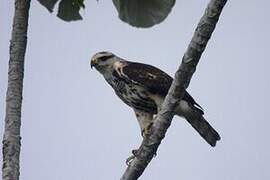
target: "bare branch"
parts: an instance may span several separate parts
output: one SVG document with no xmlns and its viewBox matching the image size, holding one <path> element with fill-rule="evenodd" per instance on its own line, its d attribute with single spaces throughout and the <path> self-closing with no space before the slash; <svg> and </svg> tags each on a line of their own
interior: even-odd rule
<svg viewBox="0 0 270 180">
<path fill-rule="evenodd" d="M 185 53 L 182 59 L 182 63 L 175 74 L 174 80 L 166 97 L 164 101 L 161 109 L 157 116 L 151 129 L 151 134 L 144 139 L 133 160 L 129 165 L 121 179 L 122 180 L 137 180 L 141 176 L 148 164 L 152 159 L 156 152 L 162 140 L 165 136 L 166 132 L 170 125 L 174 114 L 174 109 L 182 98 L 184 94 L 184 91 L 188 86 L 191 78 L 196 69 L 196 67 L 209 39 L 214 30 L 217 23 L 222 10 L 228 0 L 210 0 L 205 12 L 198 25 L 186 52 Z"/>
</svg>

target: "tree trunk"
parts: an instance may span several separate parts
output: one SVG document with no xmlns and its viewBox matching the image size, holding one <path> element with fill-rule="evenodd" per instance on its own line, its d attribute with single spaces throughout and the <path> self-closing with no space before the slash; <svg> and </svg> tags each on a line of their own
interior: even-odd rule
<svg viewBox="0 0 270 180">
<path fill-rule="evenodd" d="M 165 136 L 166 132 L 170 125 L 174 114 L 174 109 L 178 103 L 182 98 L 184 94 L 184 90 L 188 87 L 190 80 L 195 70 L 201 56 L 213 31 L 214 31 L 216 24 L 217 23 L 222 10 L 228 0 L 211 0 L 207 7 L 204 14 L 199 23 L 196 29 L 192 39 L 187 50 L 182 58 L 182 62 L 180 66 L 175 74 L 175 77 L 168 93 L 164 101 L 161 109 L 157 115 L 153 124 L 150 130 L 151 134 L 150 133 L 149 137 L 144 138 L 142 143 L 139 149 L 135 152 L 135 157 L 129 165 L 121 179 L 122 180 L 137 180 L 141 176 L 148 164 L 154 156 L 162 140 Z"/>
<path fill-rule="evenodd" d="M 6 108 L 5 127 L 3 139 L 3 155 L 2 178 L 4 180 L 19 180 L 19 164 L 20 148 L 21 144 L 20 142 L 21 138 L 20 134 L 21 120 L 22 94 L 23 87 L 24 65 L 24 59 L 26 50 L 27 40 L 28 17 L 29 15 L 30 0 L 15 0 L 15 10 L 13 22 L 12 37 L 10 44 L 10 54 L 8 76 L 8 85 L 6 97 Z"/>
</svg>

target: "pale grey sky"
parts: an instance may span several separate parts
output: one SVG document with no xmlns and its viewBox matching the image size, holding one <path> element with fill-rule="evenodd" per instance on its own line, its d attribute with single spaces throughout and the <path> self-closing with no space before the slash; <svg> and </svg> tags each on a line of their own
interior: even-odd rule
<svg viewBox="0 0 270 180">
<path fill-rule="evenodd" d="M 89 64 L 90 57 L 99 50 L 108 50 L 126 59 L 152 64 L 173 75 L 190 40 L 195 27 L 207 4 L 208 0 L 178 0 L 172 12 L 162 24 L 149 29 L 137 29 L 129 26 L 119 20 L 111 1 L 87 1 L 86 8 L 82 13 L 85 20 L 79 22 L 67 23 L 56 18 L 54 14 L 49 14 L 36 0 L 31 3 L 25 71 L 22 123 L 21 180 L 90 180 L 119 179 L 126 167 L 125 160 L 134 148 L 138 147 L 141 141 L 140 130 L 132 110 L 120 101 L 98 72 L 90 69 Z M 255 180 L 270 180 L 270 150 L 269 111 L 270 91 L 269 70 L 270 63 L 268 59 L 270 38 L 269 9 L 269 0 L 247 1 L 229 1 L 223 12 L 222 16 L 205 52 L 189 87 L 189 91 L 193 96 L 205 109 L 205 117 L 219 132 L 222 138 L 215 148 L 211 147 L 184 121 L 176 116 L 156 156 L 140 179 L 145 180 L 180 179 L 201 180 Z M 13 14 L 13 2 L 1 0 L 0 5 L 0 110 L 0 133 L 3 133 L 8 62 L 9 56 L 8 52 Z"/>
</svg>

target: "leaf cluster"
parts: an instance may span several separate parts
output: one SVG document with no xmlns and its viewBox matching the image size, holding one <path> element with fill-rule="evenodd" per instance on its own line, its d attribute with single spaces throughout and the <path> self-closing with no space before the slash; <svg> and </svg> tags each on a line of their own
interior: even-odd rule
<svg viewBox="0 0 270 180">
<path fill-rule="evenodd" d="M 130 25 L 135 27 L 139 27 L 146 28 L 162 22 L 168 16 L 172 9 L 175 3 L 175 0 L 113 0 L 113 3 L 117 10 L 119 18 Z M 58 7 L 57 16 L 61 19 L 65 21 L 71 21 L 82 20 L 82 17 L 80 13 L 80 9 L 85 9 L 84 0 L 38 0 L 43 6 L 47 8 L 49 12 L 53 12 L 56 4 L 59 3 Z"/>
</svg>

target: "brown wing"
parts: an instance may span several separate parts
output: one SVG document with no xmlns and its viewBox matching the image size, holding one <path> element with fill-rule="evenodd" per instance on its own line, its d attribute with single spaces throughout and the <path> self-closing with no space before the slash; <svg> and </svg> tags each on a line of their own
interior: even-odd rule
<svg viewBox="0 0 270 180">
<path fill-rule="evenodd" d="M 168 75 L 168 74 L 157 68 L 153 66 L 141 63 L 139 63 L 127 62 L 127 66 L 123 67 L 123 71 L 124 75 L 128 77 L 128 79 L 134 82 L 139 84 L 145 88 L 151 93 L 159 95 L 163 97 L 165 97 L 166 96 L 171 85 L 173 80 L 173 78 Z M 183 99 L 184 100 L 188 102 L 194 106 L 194 105 L 198 106 L 196 108 L 201 111 L 202 115 L 203 114 L 203 110 L 199 104 L 195 102 L 195 101 L 192 97 L 188 92 L 185 92 Z"/>
<path fill-rule="evenodd" d="M 139 84 L 145 88 L 151 93 L 160 95 L 164 97 L 166 96 L 172 82 L 172 78 L 169 75 L 155 67 L 150 65 L 140 63 L 136 63 L 128 62 L 128 63 L 123 69 L 123 73 L 132 81 Z"/>
</svg>

